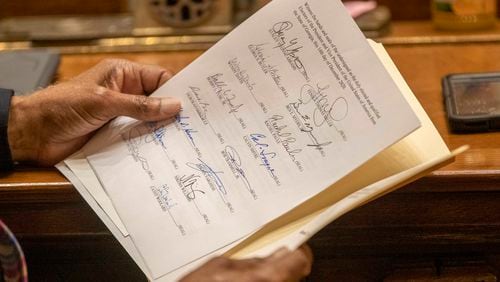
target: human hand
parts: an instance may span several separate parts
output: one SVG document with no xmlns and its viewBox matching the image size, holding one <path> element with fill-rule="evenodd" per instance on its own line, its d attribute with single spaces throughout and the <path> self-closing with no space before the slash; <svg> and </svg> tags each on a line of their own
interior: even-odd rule
<svg viewBox="0 0 500 282">
<path fill-rule="evenodd" d="M 305 245 L 294 251 L 290 251 L 286 248 L 282 248 L 266 258 L 259 258 L 240 260 L 234 260 L 223 257 L 217 257 L 209 261 L 196 270 L 186 276 L 179 281 L 183 282 L 194 282 L 203 281 L 207 282 L 232 281 L 262 281 L 260 282 L 268 281 L 272 282 L 285 281 L 298 281 L 308 275 L 311 271 L 312 259 L 312 253 L 309 246 Z"/>
<path fill-rule="evenodd" d="M 33 163 L 46 166 L 53 165 L 76 151 L 84 145 L 95 131 L 112 119 L 118 116 L 127 116 L 146 121 L 155 121 L 168 119 L 176 115 L 181 110 L 180 100 L 173 98 L 146 97 L 171 77 L 170 72 L 158 66 L 140 64 L 124 60 L 105 60 L 87 71 L 70 80 L 42 90 L 29 96 L 12 97 L 8 126 L 8 139 L 13 160 Z"/>
</svg>

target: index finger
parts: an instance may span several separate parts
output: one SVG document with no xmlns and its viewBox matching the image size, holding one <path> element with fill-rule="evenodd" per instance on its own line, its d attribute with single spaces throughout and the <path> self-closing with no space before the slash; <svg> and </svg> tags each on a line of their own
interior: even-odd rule
<svg viewBox="0 0 500 282">
<path fill-rule="evenodd" d="M 157 65 L 141 64 L 136 64 L 139 69 L 139 73 L 143 92 L 146 94 L 150 94 L 162 85 L 172 77 L 172 72 L 167 69 Z M 126 88 L 127 84 L 124 85 Z"/>
<path fill-rule="evenodd" d="M 156 65 L 142 64 L 126 60 L 118 59 L 106 59 L 74 79 L 86 80 L 108 88 L 117 92 L 140 95 L 150 94 L 172 77 L 172 73 L 168 70 L 162 67 Z"/>
</svg>

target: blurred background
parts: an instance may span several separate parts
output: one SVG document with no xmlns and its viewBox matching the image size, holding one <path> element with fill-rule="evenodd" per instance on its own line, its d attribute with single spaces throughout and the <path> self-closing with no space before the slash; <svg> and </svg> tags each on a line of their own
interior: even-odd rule
<svg viewBox="0 0 500 282">
<path fill-rule="evenodd" d="M 235 26 L 268 2 L 269 0 L 98 0 L 76 1 L 52 0 L 40 1 L 36 0 L 0 1 L 0 44 L 0 49 L 16 49 L 37 46 L 52 46 L 56 45 L 69 46 L 101 46 L 174 45 L 183 43 L 190 48 L 196 47 L 203 48 L 216 41 Z M 472 11 L 477 3 L 490 3 L 485 5 L 494 5 L 492 12 L 488 14 L 490 21 L 485 27 L 494 26 L 497 17 L 496 0 L 380 0 L 376 1 L 342 1 L 351 3 L 356 2 L 354 6 L 354 17 L 367 36 L 376 38 L 388 35 L 391 30 L 390 25 L 391 21 L 430 21 L 436 13 L 434 7 L 454 12 L 456 10 L 453 2 L 460 2 L 462 10 Z M 473 26 L 478 17 L 472 19 L 469 12 L 460 18 L 451 19 L 452 25 L 435 23 L 434 27 L 449 29 L 459 28 L 461 22 L 466 24 L 465 28 Z M 444 21 L 450 22 L 450 16 L 444 15 Z M 91 41 L 90 40 L 113 39 L 112 41 Z M 65 49 L 69 52 L 75 49 Z M 178 38 L 185 35 L 189 37 Z"/>
</svg>

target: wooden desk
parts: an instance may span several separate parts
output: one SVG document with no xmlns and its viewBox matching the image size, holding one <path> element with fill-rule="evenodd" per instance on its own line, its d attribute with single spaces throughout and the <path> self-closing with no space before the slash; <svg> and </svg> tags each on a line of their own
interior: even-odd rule
<svg viewBox="0 0 500 282">
<path fill-rule="evenodd" d="M 394 45 L 387 48 L 394 61 L 437 127 L 449 147 L 454 148 L 467 143 L 472 149 L 457 158 L 455 162 L 393 193 L 348 214 L 326 228 L 310 242 L 316 253 L 315 271 L 310 279 L 314 281 L 365 281 L 380 280 L 397 281 L 401 277 L 413 277 L 405 270 L 412 269 L 418 273 L 445 273 L 459 267 L 467 267 L 467 274 L 498 275 L 500 262 L 500 133 L 461 135 L 450 134 L 447 128 L 441 95 L 440 78 L 449 73 L 488 71 L 500 71 L 500 43 L 409 45 Z M 125 279 L 142 281 L 143 277 L 125 253 L 67 180 L 53 169 L 20 168 L 0 180 L 0 216 L 18 236 L 26 251 L 33 279 L 42 278 L 76 281 L 118 280 Z M 177 71 L 201 54 L 197 50 L 184 52 L 119 54 L 67 55 L 63 56 L 59 74 L 59 80 L 66 80 L 109 56 L 165 66 Z"/>
</svg>

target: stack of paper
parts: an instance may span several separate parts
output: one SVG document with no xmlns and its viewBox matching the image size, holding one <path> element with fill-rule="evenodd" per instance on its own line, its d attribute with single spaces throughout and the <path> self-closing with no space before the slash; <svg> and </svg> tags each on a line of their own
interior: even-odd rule
<svg viewBox="0 0 500 282">
<path fill-rule="evenodd" d="M 183 100 L 183 109 L 174 122 L 143 123 L 126 117 L 116 119 L 98 133 L 81 151 L 58 165 L 150 279 L 156 281 L 174 280 L 212 256 L 226 253 L 238 257 L 266 254 L 283 245 L 296 248 L 326 224 L 348 211 L 407 182 L 444 163 L 453 157 L 382 47 L 366 41 L 339 0 L 274 0 L 237 28 L 155 92 L 153 96 L 174 96 Z"/>
</svg>

